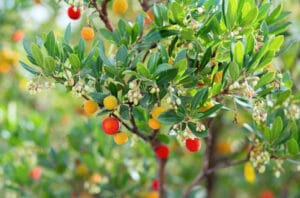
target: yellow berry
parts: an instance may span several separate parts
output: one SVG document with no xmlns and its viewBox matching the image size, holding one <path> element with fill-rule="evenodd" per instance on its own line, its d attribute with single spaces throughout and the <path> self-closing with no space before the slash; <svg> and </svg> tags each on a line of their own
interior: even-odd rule
<svg viewBox="0 0 300 198">
<path fill-rule="evenodd" d="M 148 124 L 148 126 L 152 129 L 156 130 L 160 128 L 161 127 L 161 123 L 155 119 L 149 119 Z"/>
<path fill-rule="evenodd" d="M 0 65 L 0 73 L 8 73 L 10 71 L 11 67 L 11 65 L 6 62 L 1 62 Z"/>
<path fill-rule="evenodd" d="M 112 8 L 115 13 L 120 14 L 124 14 L 127 10 L 128 9 L 128 5 L 127 0 L 115 0 L 113 3 Z"/>
<path fill-rule="evenodd" d="M 112 110 L 116 108 L 118 104 L 117 98 L 114 96 L 107 96 L 106 98 L 105 96 L 103 103 L 104 103 L 104 107 L 108 110 Z"/>
<path fill-rule="evenodd" d="M 121 133 L 116 133 L 118 134 L 114 135 L 114 142 L 119 145 L 125 144 L 128 140 L 128 137 L 126 133 L 124 132 L 119 132 Z"/>
<path fill-rule="evenodd" d="M 157 191 L 151 191 L 153 192 L 148 192 L 146 196 L 146 198 L 159 198 L 159 195 Z"/>
<path fill-rule="evenodd" d="M 82 177 L 87 175 L 88 174 L 88 170 L 87 166 L 83 164 L 79 164 L 76 168 L 75 172 L 76 170 L 76 175 Z"/>
<path fill-rule="evenodd" d="M 155 107 L 153 108 L 151 113 L 152 117 L 152 118 L 157 119 L 160 114 L 166 111 L 166 109 L 165 108 L 160 106 L 161 107 Z"/>
<path fill-rule="evenodd" d="M 219 72 L 215 74 L 214 78 L 214 82 L 217 83 L 221 81 L 222 80 L 223 72 L 224 71 L 219 71 Z"/>
<path fill-rule="evenodd" d="M 204 112 L 208 110 L 214 106 L 214 104 L 210 101 L 210 102 L 205 103 L 207 104 L 203 104 L 205 105 L 200 108 L 200 112 Z"/>
<path fill-rule="evenodd" d="M 92 183 L 97 184 L 99 184 L 101 182 L 102 178 L 100 174 L 98 173 L 93 173 L 91 177 L 91 179 Z"/>
<path fill-rule="evenodd" d="M 84 27 L 83 29 L 82 27 L 81 34 L 82 38 L 87 41 L 89 41 L 93 39 L 94 37 L 94 32 L 93 28 L 89 27 Z"/>
<path fill-rule="evenodd" d="M 84 110 L 87 115 L 91 115 L 95 113 L 98 109 L 98 104 L 95 102 L 91 100 L 87 100 L 86 102 L 85 100 L 84 106 Z"/>
<path fill-rule="evenodd" d="M 245 180 L 249 183 L 254 183 L 256 176 L 254 168 L 250 162 L 247 162 L 244 167 L 244 174 Z"/>
</svg>

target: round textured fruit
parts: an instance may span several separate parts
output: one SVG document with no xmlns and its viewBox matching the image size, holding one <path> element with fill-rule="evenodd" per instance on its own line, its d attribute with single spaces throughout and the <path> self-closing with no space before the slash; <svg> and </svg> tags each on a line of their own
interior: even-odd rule
<svg viewBox="0 0 300 198">
<path fill-rule="evenodd" d="M 149 119 L 148 124 L 148 125 L 151 129 L 156 130 L 160 129 L 161 125 L 161 123 L 155 119 L 151 118 L 153 119 Z"/>
<path fill-rule="evenodd" d="M 196 138 L 187 138 L 185 141 L 186 148 L 191 152 L 197 152 L 199 149 L 200 151 L 201 143 L 200 139 L 195 137 Z"/>
<path fill-rule="evenodd" d="M 156 191 L 160 190 L 159 189 L 159 180 L 158 179 L 154 179 L 152 182 L 152 189 Z"/>
<path fill-rule="evenodd" d="M 11 67 L 10 64 L 9 64 L 6 62 L 1 62 L 0 65 L 0 73 L 8 73 L 9 72 Z"/>
<path fill-rule="evenodd" d="M 17 30 L 13 33 L 12 37 L 12 41 L 17 42 L 18 42 L 22 40 L 24 36 L 24 34 L 21 30 Z"/>
<path fill-rule="evenodd" d="M 102 178 L 100 174 L 98 173 L 93 173 L 91 177 L 91 179 L 92 183 L 97 184 L 99 184 L 101 182 Z"/>
<path fill-rule="evenodd" d="M 155 150 L 155 151 L 157 158 L 164 159 L 168 158 L 169 154 L 169 148 L 165 145 L 160 145 L 156 147 Z"/>
<path fill-rule="evenodd" d="M 108 96 L 106 97 L 105 97 L 103 102 L 104 106 L 107 110 L 112 110 L 116 108 L 117 108 L 118 104 L 117 98 L 114 96 Z"/>
<path fill-rule="evenodd" d="M 95 102 L 91 100 L 88 100 L 84 102 L 84 111 L 87 115 L 91 115 L 95 113 L 98 109 L 98 104 Z"/>
<path fill-rule="evenodd" d="M 82 177 L 86 176 L 86 174 L 87 176 L 89 171 L 87 167 L 87 166 L 83 164 L 80 164 L 76 167 L 75 172 L 76 170 L 76 175 Z"/>
<path fill-rule="evenodd" d="M 114 142 L 119 145 L 125 144 L 128 140 L 128 137 L 126 133 L 125 132 L 121 132 L 114 135 Z"/>
<path fill-rule="evenodd" d="M 254 168 L 250 162 L 246 162 L 248 163 L 245 163 L 244 170 L 244 176 L 246 181 L 251 184 L 254 183 L 256 176 Z"/>
<path fill-rule="evenodd" d="M 152 12 L 150 11 L 152 10 L 148 10 L 146 13 L 146 16 L 144 22 L 147 26 L 148 25 L 153 21 L 154 21 L 154 16 Z"/>
<path fill-rule="evenodd" d="M 89 41 L 93 39 L 95 34 L 94 35 L 94 31 L 93 28 L 89 27 L 83 27 L 81 31 L 81 35 L 82 37 L 85 41 Z"/>
<path fill-rule="evenodd" d="M 270 190 L 266 190 L 262 192 L 261 191 L 260 198 L 274 198 L 275 197 L 273 192 Z"/>
<path fill-rule="evenodd" d="M 117 133 L 118 133 L 120 126 L 119 127 L 119 122 L 116 118 L 110 117 L 106 118 L 105 118 L 102 123 L 102 128 L 105 133 L 109 135 L 113 135 Z"/>
<path fill-rule="evenodd" d="M 211 102 L 207 102 L 204 106 L 200 107 L 200 112 L 204 112 L 208 110 L 214 106 L 214 104 L 210 101 Z"/>
<path fill-rule="evenodd" d="M 72 20 L 76 20 L 79 19 L 81 15 L 80 8 L 72 6 L 70 6 L 67 11 L 69 18 L 74 19 Z"/>
<path fill-rule="evenodd" d="M 159 193 L 156 191 L 151 191 L 153 192 L 148 192 L 146 196 L 146 198 L 159 198 Z"/>
<path fill-rule="evenodd" d="M 35 168 L 31 169 L 30 173 L 30 177 L 34 180 L 39 180 L 42 174 L 42 169 L 39 167 L 33 167 Z"/>
<path fill-rule="evenodd" d="M 128 5 L 127 0 L 114 0 L 112 7 L 113 11 L 118 14 L 123 14 L 127 11 L 128 7 Z"/>
<path fill-rule="evenodd" d="M 157 119 L 160 114 L 166 111 L 167 110 L 163 107 L 159 106 L 160 107 L 154 107 L 151 112 L 152 118 Z"/>
<path fill-rule="evenodd" d="M 216 148 L 217 153 L 225 155 L 231 153 L 231 144 L 229 142 L 225 141 L 221 141 L 217 143 Z"/>
</svg>

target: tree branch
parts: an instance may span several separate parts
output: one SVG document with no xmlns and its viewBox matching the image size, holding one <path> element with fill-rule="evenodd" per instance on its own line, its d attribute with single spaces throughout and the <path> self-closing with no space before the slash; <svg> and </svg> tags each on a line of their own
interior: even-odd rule
<svg viewBox="0 0 300 198">
<path fill-rule="evenodd" d="M 91 0 L 89 1 L 90 3 L 96 10 L 97 11 L 100 18 L 104 23 L 107 29 L 111 31 L 113 31 L 113 27 L 108 17 L 107 9 L 107 5 L 110 0 L 103 0 L 101 6 L 101 8 L 99 8 L 99 7 L 96 0 Z"/>
<path fill-rule="evenodd" d="M 219 164 L 212 168 L 205 170 L 201 171 L 193 181 L 186 189 L 184 192 L 183 196 L 181 197 L 186 198 L 187 198 L 191 191 L 193 187 L 200 183 L 205 177 L 205 176 L 215 172 L 216 171 L 223 168 L 226 168 L 241 164 L 247 162 L 249 160 L 249 156 L 248 155 L 245 159 L 234 161 L 229 162 L 229 161 L 222 163 Z"/>
<path fill-rule="evenodd" d="M 145 12 L 149 10 L 151 6 L 149 2 L 149 0 L 139 0 L 139 2 L 142 8 Z"/>
</svg>

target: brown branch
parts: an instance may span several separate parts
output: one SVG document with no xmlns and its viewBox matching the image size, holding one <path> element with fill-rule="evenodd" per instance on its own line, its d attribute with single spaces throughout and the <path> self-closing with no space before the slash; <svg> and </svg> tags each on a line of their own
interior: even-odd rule
<svg viewBox="0 0 300 198">
<path fill-rule="evenodd" d="M 139 0 L 139 2 L 143 10 L 146 12 L 150 9 L 151 5 L 150 6 L 149 0 Z"/>
<path fill-rule="evenodd" d="M 110 0 L 103 0 L 102 5 L 101 3 L 101 8 L 99 8 L 99 7 L 96 0 L 91 0 L 89 1 L 90 3 L 96 10 L 97 11 L 100 18 L 104 23 L 107 29 L 111 31 L 113 31 L 113 27 L 108 17 L 107 9 L 107 5 Z"/>
<path fill-rule="evenodd" d="M 183 198 L 187 198 L 191 191 L 193 187 L 200 183 L 206 176 L 220 169 L 226 168 L 241 164 L 247 162 L 249 160 L 249 156 L 247 156 L 247 158 L 241 160 L 233 161 L 229 162 L 229 161 L 222 163 L 219 164 L 212 168 L 210 168 L 206 170 L 201 171 L 193 181 L 186 189 L 184 192 L 183 197 Z"/>
<path fill-rule="evenodd" d="M 165 169 L 167 161 L 167 159 L 158 159 L 158 173 L 159 189 L 159 197 L 162 198 L 166 198 L 165 181 L 166 183 L 165 178 Z"/>
</svg>

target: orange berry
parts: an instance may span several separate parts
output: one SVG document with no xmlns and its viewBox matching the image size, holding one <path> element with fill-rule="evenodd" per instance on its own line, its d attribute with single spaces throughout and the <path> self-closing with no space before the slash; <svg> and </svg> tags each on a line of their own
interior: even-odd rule
<svg viewBox="0 0 300 198">
<path fill-rule="evenodd" d="M 152 12 L 150 11 L 152 10 L 148 10 L 146 13 L 146 18 L 145 16 L 144 22 L 147 26 L 148 25 L 153 21 L 154 21 L 154 16 Z"/>
<path fill-rule="evenodd" d="M 161 123 L 155 119 L 151 118 L 153 119 L 149 119 L 148 124 L 148 126 L 152 129 L 157 130 L 161 127 Z"/>
<path fill-rule="evenodd" d="M 125 13 L 127 11 L 128 7 L 128 5 L 127 0 L 114 0 L 112 7 L 113 11 L 118 14 L 120 15 Z"/>
<path fill-rule="evenodd" d="M 81 35 L 82 37 L 85 41 L 89 41 L 93 39 L 95 35 L 94 32 L 93 28 L 89 27 L 83 27 L 81 31 Z"/>
<path fill-rule="evenodd" d="M 119 145 L 125 144 L 128 140 L 128 137 L 126 133 L 125 132 L 121 132 L 114 135 L 114 142 Z"/>
<path fill-rule="evenodd" d="M 84 112 L 88 115 L 93 115 L 98 109 L 98 104 L 95 102 L 91 100 L 88 100 L 84 102 Z"/>
<path fill-rule="evenodd" d="M 224 71 L 219 71 L 219 72 L 215 74 L 214 78 L 214 82 L 217 83 L 221 81 L 222 80 L 223 72 Z"/>
<path fill-rule="evenodd" d="M 150 191 L 152 192 L 148 192 L 146 196 L 146 198 L 159 198 L 159 195 L 157 191 Z"/>
<path fill-rule="evenodd" d="M 152 118 L 157 119 L 160 114 L 166 111 L 167 110 L 163 107 L 159 106 L 160 107 L 154 107 L 151 112 Z"/>
<path fill-rule="evenodd" d="M 221 141 L 217 143 L 216 148 L 217 153 L 222 154 L 222 155 L 231 153 L 231 144 L 229 142 L 225 141 Z"/>
<path fill-rule="evenodd" d="M 0 65 L 0 73 L 8 73 L 10 71 L 11 67 L 11 65 L 6 62 L 1 62 Z"/>
<path fill-rule="evenodd" d="M 13 33 L 12 37 L 12 41 L 17 42 L 18 42 L 22 40 L 24 36 L 24 34 L 21 30 L 17 30 Z"/>
<path fill-rule="evenodd" d="M 99 184 L 100 183 L 102 178 L 100 174 L 98 173 L 93 173 L 91 177 L 91 179 L 92 183 L 97 184 Z"/>
<path fill-rule="evenodd" d="M 117 98 L 114 96 L 108 96 L 106 97 L 105 97 L 103 101 L 104 107 L 108 110 L 112 110 L 116 108 L 117 108 L 118 104 Z"/>
<path fill-rule="evenodd" d="M 200 112 L 204 112 L 208 110 L 214 106 L 214 104 L 210 101 L 210 102 L 205 103 L 207 104 L 203 104 L 205 105 L 200 108 Z"/>
</svg>

